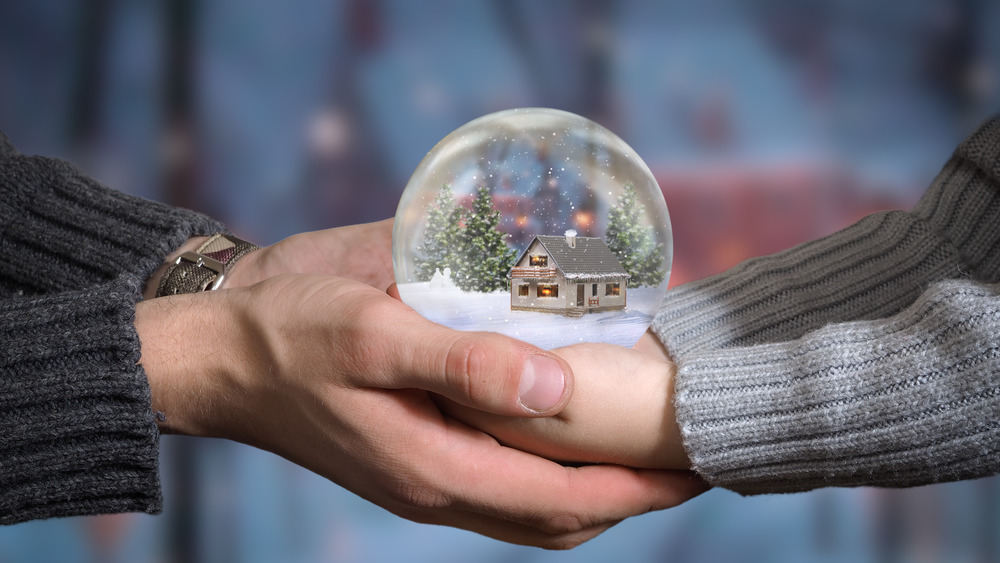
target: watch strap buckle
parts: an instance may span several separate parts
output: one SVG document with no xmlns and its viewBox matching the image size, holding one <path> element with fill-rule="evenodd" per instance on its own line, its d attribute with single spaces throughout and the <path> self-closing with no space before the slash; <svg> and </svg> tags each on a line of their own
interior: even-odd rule
<svg viewBox="0 0 1000 563">
<path fill-rule="evenodd" d="M 248 253 L 257 250 L 257 246 L 228 234 L 219 233 L 212 236 L 195 251 L 182 252 L 164 272 L 156 293 L 156 297 L 186 293 L 193 293 L 219 289 L 227 278 L 226 274 L 237 260 Z"/>
<path fill-rule="evenodd" d="M 191 251 L 188 251 L 181 254 L 174 263 L 179 265 L 183 262 L 187 262 L 192 264 L 199 268 L 207 269 L 215 274 L 214 278 L 208 278 L 201 283 L 200 291 L 215 290 L 221 287 L 225 277 L 226 269 L 225 264 L 211 257 Z"/>
</svg>

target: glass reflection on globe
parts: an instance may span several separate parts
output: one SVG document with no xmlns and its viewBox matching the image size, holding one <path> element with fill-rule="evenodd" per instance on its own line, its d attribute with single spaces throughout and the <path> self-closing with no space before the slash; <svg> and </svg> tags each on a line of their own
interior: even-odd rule
<svg viewBox="0 0 1000 563">
<path fill-rule="evenodd" d="M 393 266 L 401 299 L 429 320 L 460 330 L 484 330 L 502 333 L 549 349 L 581 342 L 604 342 L 631 347 L 647 329 L 666 290 L 673 255 L 669 214 L 659 187 L 647 166 L 625 142 L 603 127 L 580 116 L 554 109 L 524 108 L 489 114 L 460 127 L 437 144 L 418 165 L 401 197 L 393 230 Z"/>
</svg>

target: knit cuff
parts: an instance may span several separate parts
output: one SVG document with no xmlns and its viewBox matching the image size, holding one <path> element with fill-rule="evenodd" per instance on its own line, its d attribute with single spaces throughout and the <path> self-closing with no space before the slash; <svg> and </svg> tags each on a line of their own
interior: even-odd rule
<svg viewBox="0 0 1000 563">
<path fill-rule="evenodd" d="M 134 304 L 140 296 L 140 284 L 134 277 L 124 276 L 116 281 L 85 290 L 48 297 L 7 300 L 0 308 L 0 412 L 0 523 L 5 524 L 40 518 L 132 511 L 159 512 L 162 502 L 158 473 L 158 432 L 151 410 L 150 388 L 139 364 L 139 340 L 133 326 Z"/>
<path fill-rule="evenodd" d="M 975 279 L 989 283 L 1000 281 L 1000 231 L 996 220 L 1000 215 L 1000 115 L 987 122 L 960 144 L 952 158 L 921 199 L 913 213 L 948 240 L 949 244 L 958 251 L 962 271 Z"/>
<path fill-rule="evenodd" d="M 818 487 L 871 485 L 898 487 L 988 476 L 1000 471 L 1000 358 L 1000 348 L 994 335 L 1000 334 L 1000 286 L 953 280 L 936 284 L 909 308 L 887 320 L 829 325 L 797 341 L 706 351 L 679 361 L 675 392 L 677 417 L 693 467 L 710 483 L 746 494 L 804 491 Z"/>
<path fill-rule="evenodd" d="M 914 211 L 877 213 L 840 232 L 774 255 L 751 259 L 722 274 L 670 290 L 652 326 L 679 366 L 675 381 L 677 417 L 694 466 L 712 483 L 747 493 L 804 490 L 821 486 L 870 484 L 900 486 L 987 475 L 996 472 L 993 427 L 999 410 L 992 402 L 996 381 L 997 287 L 988 285 L 1000 279 L 1000 231 L 995 227 L 1000 207 L 1000 121 L 991 120 L 959 147 Z"/>
<path fill-rule="evenodd" d="M 1000 117 L 988 122 L 959 146 L 913 212 L 878 212 L 837 233 L 773 255 L 749 259 L 726 272 L 672 289 L 652 325 L 671 353 L 681 356 L 702 348 L 744 346 L 795 339 L 828 323 L 881 318 L 895 314 L 913 302 L 929 284 L 946 279 L 969 276 L 989 284 L 1000 280 L 1000 232 L 994 219 L 1000 215 Z"/>
<path fill-rule="evenodd" d="M 200 214 L 149 201 L 108 189 L 62 161 L 40 157 L 15 156 L 0 163 L 0 260 L 3 264 L 4 283 L 13 291 L 29 294 L 78 289 L 109 281 L 125 271 L 144 281 L 161 263 L 165 257 L 192 236 L 224 231 L 223 225 Z"/>
<path fill-rule="evenodd" d="M 653 323 L 653 328 L 675 359 L 703 351 L 791 340 L 832 322 L 881 318 L 894 314 L 914 301 L 930 282 L 959 275 L 960 263 L 957 252 L 940 234 L 911 214 L 895 211 L 874 214 L 837 233 L 773 255 L 750 259 L 721 274 L 677 287 L 669 291 Z"/>
<path fill-rule="evenodd" d="M 0 130 L 0 161 L 2 161 L 17 154 L 17 152 L 14 146 L 10 141 L 6 135 Z"/>
</svg>

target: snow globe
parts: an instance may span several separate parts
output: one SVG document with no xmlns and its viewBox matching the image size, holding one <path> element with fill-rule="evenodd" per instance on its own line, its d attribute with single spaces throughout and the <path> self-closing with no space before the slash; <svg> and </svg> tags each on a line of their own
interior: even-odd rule
<svg viewBox="0 0 1000 563">
<path fill-rule="evenodd" d="M 401 300 L 429 320 L 460 330 L 496 331 L 547 349 L 583 342 L 604 342 L 631 347 L 648 328 L 666 290 L 673 257 L 669 214 L 658 184 L 643 160 L 614 133 L 590 120 L 568 112 L 543 108 L 519 108 L 486 115 L 463 125 L 439 142 L 418 165 L 401 197 L 394 224 L 392 248 L 395 277 Z"/>
</svg>

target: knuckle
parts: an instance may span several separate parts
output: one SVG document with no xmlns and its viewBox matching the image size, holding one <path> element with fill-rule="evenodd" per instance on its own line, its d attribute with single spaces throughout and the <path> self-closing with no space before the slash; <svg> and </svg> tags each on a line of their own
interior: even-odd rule
<svg viewBox="0 0 1000 563">
<path fill-rule="evenodd" d="M 590 538 L 573 536 L 559 536 L 546 539 L 538 546 L 546 549 L 563 551 L 572 549 L 583 543 Z"/>
<path fill-rule="evenodd" d="M 391 326 L 395 318 L 398 317 L 399 311 L 396 303 L 388 299 L 377 298 L 379 299 L 368 298 L 353 304 L 356 310 L 350 311 L 359 321 L 359 325 L 372 332 L 384 330 L 386 326 Z"/>
<path fill-rule="evenodd" d="M 477 339 L 470 336 L 463 336 L 452 343 L 447 353 L 445 371 L 450 388 L 465 394 L 469 400 L 475 402 L 479 399 L 484 399 L 493 394 L 487 387 L 487 380 L 484 376 L 490 368 L 498 367 L 499 359 L 495 353 Z"/>
<path fill-rule="evenodd" d="M 342 328 L 341 342 L 347 345 L 346 354 L 352 358 L 361 366 L 369 366 L 377 365 L 386 360 L 386 327 L 391 326 L 392 310 L 392 304 L 379 300 L 367 300 L 362 303 L 353 304 L 354 309 L 346 309 L 341 320 Z"/>
<path fill-rule="evenodd" d="M 571 514 L 555 515 L 547 521 L 544 527 L 538 529 L 547 535 L 538 543 L 538 547 L 551 550 L 568 550 L 576 547 L 599 535 L 621 521 L 617 519 L 598 519 L 593 521 L 589 518 Z"/>
<path fill-rule="evenodd" d="M 565 513 L 553 515 L 548 517 L 540 523 L 539 529 L 544 532 L 553 536 L 552 541 L 565 541 L 566 537 L 561 539 L 559 536 L 574 534 L 583 530 L 587 527 L 581 519 L 577 515 Z"/>
<path fill-rule="evenodd" d="M 399 514 L 415 521 L 422 521 L 427 519 L 427 513 L 447 508 L 450 504 L 449 497 L 442 492 L 430 487 L 425 484 L 400 481 L 388 491 L 390 497 L 399 507 Z"/>
</svg>

